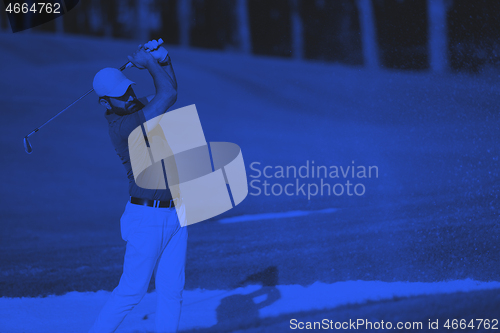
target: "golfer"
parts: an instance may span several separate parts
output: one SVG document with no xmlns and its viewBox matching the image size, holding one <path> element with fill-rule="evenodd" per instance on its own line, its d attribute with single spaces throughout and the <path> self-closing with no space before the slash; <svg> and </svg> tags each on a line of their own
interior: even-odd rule
<svg viewBox="0 0 500 333">
<path fill-rule="evenodd" d="M 148 70 L 154 81 L 156 94 L 145 98 L 137 98 L 132 87 L 133 83 L 119 69 L 109 68 L 102 69 L 94 77 L 93 86 L 99 97 L 99 103 L 106 108 L 105 116 L 109 124 L 109 134 L 113 145 L 126 170 L 129 181 L 129 191 L 130 197 L 120 221 L 121 235 L 126 244 L 123 272 L 118 285 L 113 291 L 90 331 L 94 333 L 107 333 L 115 331 L 128 313 L 139 303 L 146 293 L 152 274 L 154 274 L 157 294 L 157 304 L 155 322 L 157 332 L 177 332 L 181 311 L 182 295 L 185 278 L 184 273 L 187 238 L 187 227 L 181 227 L 169 189 L 153 190 L 138 187 L 134 180 L 128 147 L 128 137 L 131 132 L 146 121 L 165 113 L 175 102 L 177 97 L 177 83 L 168 52 L 154 40 L 143 45 L 128 59 L 136 68 Z"/>
</svg>

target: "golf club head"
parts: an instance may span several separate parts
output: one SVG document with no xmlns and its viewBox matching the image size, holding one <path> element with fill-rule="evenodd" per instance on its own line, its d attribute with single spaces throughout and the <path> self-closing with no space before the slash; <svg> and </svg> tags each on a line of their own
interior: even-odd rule
<svg viewBox="0 0 500 333">
<path fill-rule="evenodd" d="M 24 138 L 24 145 L 26 153 L 31 154 L 33 150 L 31 145 L 28 139 L 28 136 L 27 136 L 25 137 Z"/>
</svg>

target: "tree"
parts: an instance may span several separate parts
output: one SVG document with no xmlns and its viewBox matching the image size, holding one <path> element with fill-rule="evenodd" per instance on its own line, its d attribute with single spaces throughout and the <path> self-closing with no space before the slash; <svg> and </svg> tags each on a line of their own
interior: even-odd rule
<svg viewBox="0 0 500 333">
<path fill-rule="evenodd" d="M 150 28 L 149 24 L 150 20 L 150 5 L 151 0 L 136 0 L 137 19 L 136 38 L 140 41 L 144 43 L 149 40 L 150 32 Z"/>
<path fill-rule="evenodd" d="M 303 49 L 304 42 L 303 41 L 303 25 L 301 15 L 300 16 L 299 0 L 290 0 L 290 5 L 291 9 L 290 13 L 291 17 L 291 26 L 292 30 L 291 34 L 292 38 L 292 54 L 293 58 L 298 59 L 303 59 L 304 52 Z"/>
<path fill-rule="evenodd" d="M 25 28 L 24 33 L 31 33 L 32 23 L 32 19 L 33 15 L 32 12 L 28 12 L 24 14 L 23 15 L 22 19 L 24 30 Z"/>
<path fill-rule="evenodd" d="M 191 17 L 191 0 L 177 0 L 177 14 L 179 25 L 179 32 L 180 36 L 179 37 L 180 45 L 184 47 L 189 47 L 190 43 L 190 39 Z"/>
<path fill-rule="evenodd" d="M 102 23 L 102 28 L 104 36 L 108 38 L 113 38 L 115 31 L 114 26 L 118 16 L 117 11 L 117 7 L 121 5 L 114 0 L 107 0 L 99 4 L 103 19 L 105 18 Z M 129 12 L 133 12 L 133 8 L 130 8 Z M 133 20 L 132 14 L 129 20 Z"/>
<path fill-rule="evenodd" d="M 372 0 L 357 0 L 357 4 L 359 15 L 359 21 L 361 30 L 361 34 L 363 53 L 364 63 L 366 67 L 373 69 L 379 68 L 380 66 L 379 53 L 377 43 L 377 38 L 375 22 L 375 17 L 374 13 Z"/>
<path fill-rule="evenodd" d="M 252 50 L 251 39 L 251 35 L 249 23 L 248 5 L 247 0 L 237 0 L 235 9 L 236 13 L 236 18 L 238 41 L 239 50 L 244 53 L 250 54 Z"/>
<path fill-rule="evenodd" d="M 56 31 L 57 34 L 63 34 L 64 32 L 64 18 L 63 20 L 64 15 L 62 15 L 60 16 L 53 21 L 55 21 Z"/>
<path fill-rule="evenodd" d="M 84 19 L 86 19 L 81 22 L 86 24 L 82 27 L 84 32 L 90 31 L 92 33 L 97 33 L 97 34 L 101 33 L 104 29 L 106 22 L 107 13 L 103 4 L 96 0 L 88 1 L 88 6 L 85 11 Z M 88 26 L 88 29 L 85 28 Z"/>
<path fill-rule="evenodd" d="M 449 67 L 448 60 L 448 47 L 447 24 L 447 11 L 451 5 L 451 1 L 445 0 L 427 0 L 428 26 L 429 36 L 428 40 L 429 60 L 430 67 L 432 71 L 440 73 L 447 71 Z"/>
</svg>

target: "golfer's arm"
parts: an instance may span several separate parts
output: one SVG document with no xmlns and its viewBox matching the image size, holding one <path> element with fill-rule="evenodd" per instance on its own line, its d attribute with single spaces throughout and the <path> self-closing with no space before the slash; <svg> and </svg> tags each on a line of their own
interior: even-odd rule
<svg viewBox="0 0 500 333">
<path fill-rule="evenodd" d="M 172 84 L 172 87 L 173 85 L 174 89 L 177 89 L 177 83 L 175 74 L 170 57 L 171 56 L 167 56 L 167 59 L 166 64 L 162 64 L 162 66 L 164 70 L 169 76 L 171 80 Z"/>
<path fill-rule="evenodd" d="M 153 79 L 156 91 L 155 96 L 142 110 L 147 121 L 156 117 L 166 112 L 175 102 L 177 98 L 177 92 L 172 79 L 169 75 L 156 61 L 151 61 L 147 68 Z M 149 123 L 147 127 L 151 130 L 158 123 L 155 120 L 155 124 Z"/>
</svg>

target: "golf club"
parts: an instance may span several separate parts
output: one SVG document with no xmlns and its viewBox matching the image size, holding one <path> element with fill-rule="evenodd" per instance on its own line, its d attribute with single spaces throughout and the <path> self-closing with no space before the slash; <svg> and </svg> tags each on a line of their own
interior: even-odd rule
<svg viewBox="0 0 500 333">
<path fill-rule="evenodd" d="M 57 117 L 76 103 L 94 91 L 94 89 L 91 89 L 65 108 L 44 123 L 40 126 L 35 129 L 30 133 L 26 136 L 24 138 L 24 145 L 26 153 L 31 154 L 33 151 L 33 149 L 30 142 L 29 141 L 29 136 L 37 132 L 44 126 L 51 121 Z M 119 70 L 122 71 L 127 68 L 128 68 L 134 65 L 130 62 L 127 62 L 127 63 L 120 67 Z M 162 38 L 158 39 L 158 47 L 163 44 Z"/>
</svg>

